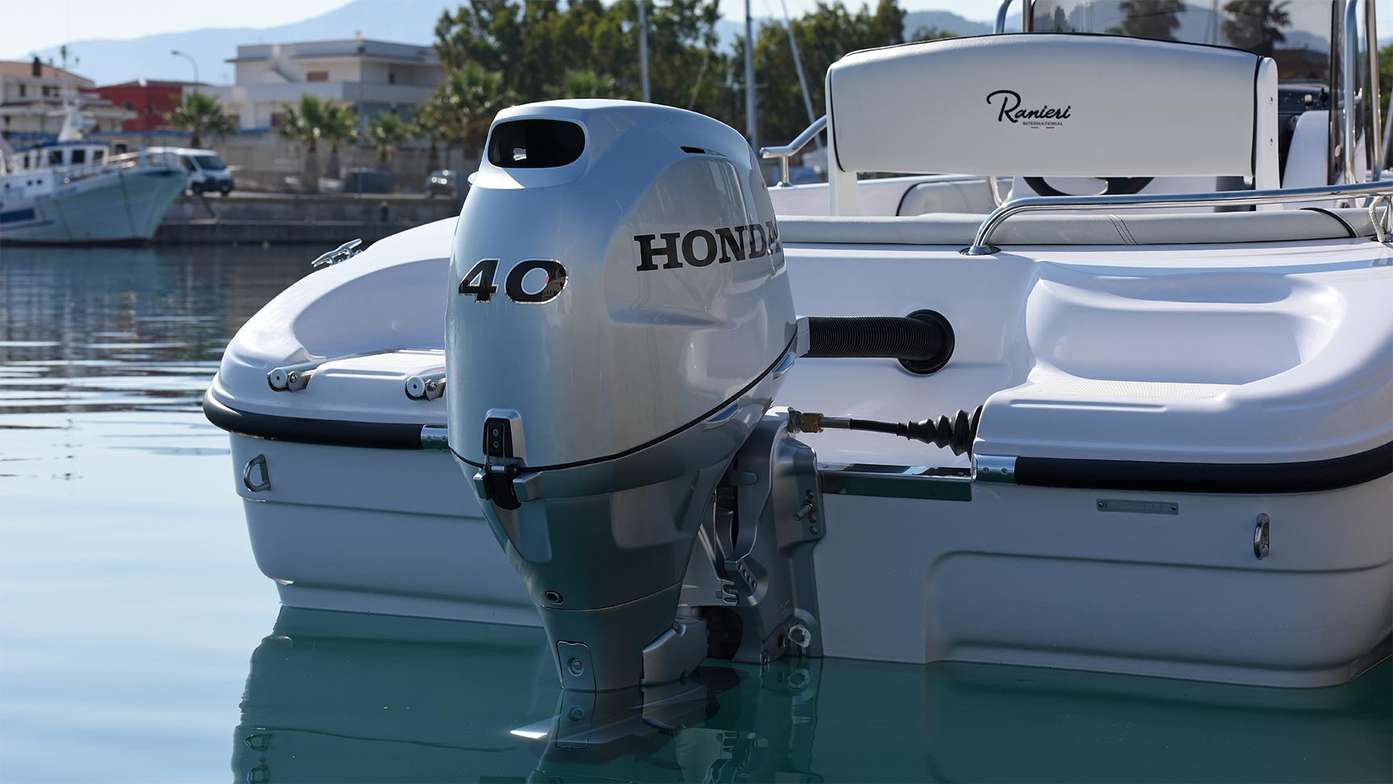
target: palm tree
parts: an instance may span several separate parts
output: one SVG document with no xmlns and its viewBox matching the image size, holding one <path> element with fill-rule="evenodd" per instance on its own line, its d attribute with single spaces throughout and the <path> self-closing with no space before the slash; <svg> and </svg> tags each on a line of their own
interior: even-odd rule
<svg viewBox="0 0 1393 784">
<path fill-rule="evenodd" d="M 1263 56 L 1272 56 L 1276 45 L 1287 40 L 1284 31 L 1291 23 L 1288 0 L 1231 0 L 1222 7 L 1229 17 L 1223 21 L 1221 28 L 1228 45 L 1248 50 Z"/>
<path fill-rule="evenodd" d="M 427 174 L 441 168 L 437 143 L 443 134 L 443 116 L 444 104 L 438 91 L 429 101 L 420 107 L 412 119 L 410 132 L 412 136 L 423 137 L 428 140 Z"/>
<path fill-rule="evenodd" d="M 307 192 L 317 192 L 319 175 L 318 155 L 318 142 L 322 135 L 326 103 L 311 95 L 303 95 L 298 106 L 287 106 L 284 117 L 277 130 L 284 138 L 302 144 L 304 154 L 302 174 L 302 188 Z"/>
<path fill-rule="evenodd" d="M 352 107 L 334 102 L 325 101 L 324 122 L 321 128 L 321 138 L 330 143 L 330 151 L 326 175 L 333 179 L 340 179 L 339 144 L 350 141 L 357 137 L 357 113 Z"/>
<path fill-rule="evenodd" d="M 407 123 L 394 113 L 384 112 L 373 118 L 367 126 L 367 137 L 377 147 L 379 167 L 384 169 L 388 168 L 392 154 L 398 146 L 411 137 L 411 130 Z"/>
<path fill-rule="evenodd" d="M 1109 30 L 1109 32 L 1135 37 L 1159 40 L 1175 40 L 1175 34 L 1181 25 L 1179 15 L 1185 12 L 1185 6 L 1182 0 L 1122 0 L 1118 9 L 1123 12 L 1124 18 L 1120 26 Z"/>
<path fill-rule="evenodd" d="M 463 67 L 452 70 L 437 87 L 437 94 L 440 101 L 441 137 L 460 146 L 467 160 L 476 150 L 495 114 L 512 102 L 511 93 L 506 89 L 502 73 L 486 70 L 475 63 L 469 63 Z"/>
<path fill-rule="evenodd" d="M 568 69 L 564 74 L 562 84 L 557 96 L 563 98 L 610 98 L 619 96 L 617 80 L 611 76 L 601 75 L 593 70 L 585 69 L 580 70 Z"/>
<path fill-rule="evenodd" d="M 221 137 L 236 130 L 231 118 L 225 113 L 221 104 L 212 96 L 197 91 L 183 96 L 182 100 L 169 114 L 167 119 L 171 127 L 191 132 L 190 146 L 195 148 L 202 147 L 204 133 Z"/>
</svg>

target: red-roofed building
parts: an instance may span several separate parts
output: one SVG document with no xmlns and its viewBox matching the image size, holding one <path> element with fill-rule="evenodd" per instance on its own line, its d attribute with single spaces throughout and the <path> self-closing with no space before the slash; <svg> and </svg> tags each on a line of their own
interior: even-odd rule
<svg viewBox="0 0 1393 784">
<path fill-rule="evenodd" d="M 193 87 L 192 83 L 176 81 L 138 80 L 96 87 L 95 92 L 113 105 L 135 112 L 135 117 L 124 121 L 120 129 L 125 132 L 144 132 L 169 129 L 168 114 L 181 102 L 184 89 Z"/>
</svg>

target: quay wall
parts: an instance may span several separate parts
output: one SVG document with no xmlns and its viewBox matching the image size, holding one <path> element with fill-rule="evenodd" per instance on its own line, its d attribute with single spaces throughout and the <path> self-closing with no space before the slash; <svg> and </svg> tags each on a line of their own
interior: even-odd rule
<svg viewBox="0 0 1393 784">
<path fill-rule="evenodd" d="M 322 245 L 335 245 L 354 238 L 372 241 L 415 226 L 458 215 L 460 204 L 453 199 L 384 194 L 344 195 L 251 194 L 234 192 L 231 196 L 181 196 L 168 212 L 153 241 L 162 244 L 199 244 L 214 243 L 255 244 L 310 243 Z"/>
</svg>

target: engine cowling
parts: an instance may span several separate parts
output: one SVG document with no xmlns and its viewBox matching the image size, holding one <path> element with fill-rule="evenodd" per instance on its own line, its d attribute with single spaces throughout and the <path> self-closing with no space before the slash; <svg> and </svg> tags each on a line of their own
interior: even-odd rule
<svg viewBox="0 0 1393 784">
<path fill-rule="evenodd" d="M 793 360 L 795 319 L 777 221 L 755 159 L 742 135 L 713 119 L 673 108 L 617 101 L 564 101 L 528 105 L 501 112 L 490 130 L 485 155 L 463 208 L 453 244 L 447 334 L 449 446 L 475 483 L 484 511 L 542 613 L 565 688 L 600 691 L 638 685 L 643 679 L 643 649 L 671 627 L 696 529 L 710 517 L 715 484 L 772 401 L 777 382 Z"/>
</svg>

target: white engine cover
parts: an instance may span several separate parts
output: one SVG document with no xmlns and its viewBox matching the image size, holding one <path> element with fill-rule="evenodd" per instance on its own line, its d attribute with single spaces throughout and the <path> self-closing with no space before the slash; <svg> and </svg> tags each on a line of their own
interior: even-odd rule
<svg viewBox="0 0 1393 784">
<path fill-rule="evenodd" d="M 749 145 L 734 129 L 695 113 L 650 104 L 588 100 L 532 104 L 500 112 L 491 130 L 486 153 L 463 208 L 451 256 L 451 294 L 447 312 L 448 400 L 451 448 L 467 461 L 483 463 L 482 429 L 490 410 L 513 412 L 512 453 L 530 468 L 562 467 L 612 457 L 663 438 L 719 412 L 770 371 L 792 342 L 794 311 L 773 208 Z"/>
</svg>

